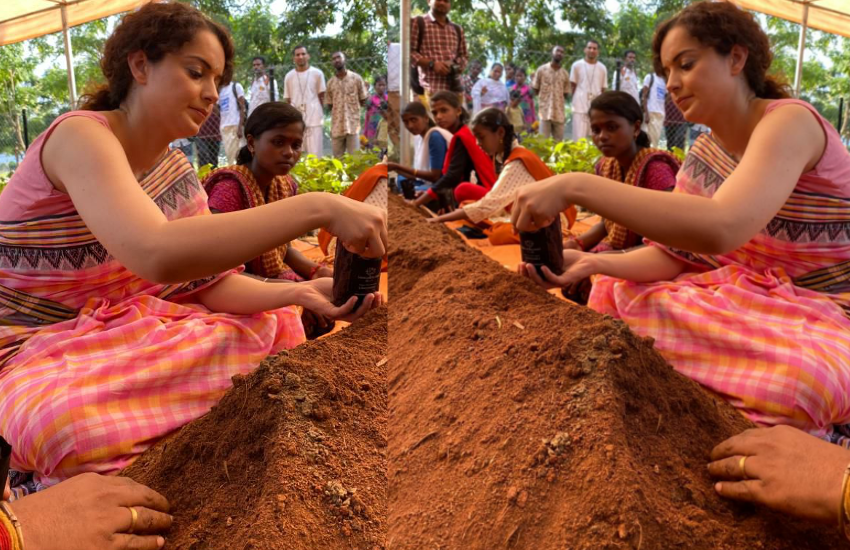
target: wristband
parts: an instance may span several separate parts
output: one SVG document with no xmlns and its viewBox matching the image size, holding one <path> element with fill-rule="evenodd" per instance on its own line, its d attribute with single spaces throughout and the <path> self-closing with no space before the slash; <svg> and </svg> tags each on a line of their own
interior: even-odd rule
<svg viewBox="0 0 850 550">
<path fill-rule="evenodd" d="M 11 543 L 11 550 L 23 550 L 24 544 L 22 531 L 20 523 L 13 512 L 9 503 L 2 501 L 0 504 L 0 524 L 7 532 Z"/>
</svg>

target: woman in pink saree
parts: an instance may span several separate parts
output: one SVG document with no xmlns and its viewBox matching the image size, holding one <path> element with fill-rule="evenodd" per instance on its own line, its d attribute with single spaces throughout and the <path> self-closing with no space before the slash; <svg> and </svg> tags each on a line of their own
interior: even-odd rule
<svg viewBox="0 0 850 550">
<path fill-rule="evenodd" d="M 316 227 L 327 226 L 353 250 L 377 258 L 385 253 L 386 221 L 383 211 L 340 197 L 316 193 L 229 214 L 211 215 L 193 168 L 180 151 L 168 151 L 168 142 L 195 134 L 217 101 L 217 88 L 232 75 L 233 44 L 226 31 L 193 8 L 179 3 L 152 3 L 125 17 L 106 43 L 102 65 L 108 84 L 88 98 L 82 109 L 62 115 L 33 143 L 0 199 L 0 433 L 13 444 L 12 469 L 34 474 L 29 489 L 43 487 L 84 472 L 116 473 L 163 436 L 207 412 L 229 386 L 232 375 L 251 371 L 268 355 L 300 344 L 305 336 L 295 305 L 335 318 L 355 318 L 381 302 L 372 295 L 356 313 L 353 301 L 337 309 L 329 302 L 331 278 L 287 285 L 274 285 L 239 274 L 238 266 Z"/>
<path fill-rule="evenodd" d="M 772 57 L 767 38 L 752 16 L 729 4 L 705 2 L 689 6 L 654 41 L 656 71 L 667 74 L 668 90 L 689 121 L 707 124 L 713 132 L 700 138 L 687 154 L 673 193 L 664 194 L 613 184 L 587 174 L 557 176 L 523 189 L 512 215 L 520 230 L 543 225 L 565 204 L 578 203 L 647 237 L 649 247 L 622 255 L 592 255 L 570 250 L 565 253 L 568 269 L 562 276 L 540 280 L 531 269 L 522 271 L 542 284 L 563 286 L 588 275 L 599 274 L 587 305 L 596 310 L 622 319 L 637 333 L 655 338 L 657 348 L 676 370 L 724 396 L 745 415 L 760 425 L 787 424 L 846 446 L 850 418 L 850 157 L 834 128 L 808 103 L 789 98 L 786 89 L 766 76 Z"/>
</svg>

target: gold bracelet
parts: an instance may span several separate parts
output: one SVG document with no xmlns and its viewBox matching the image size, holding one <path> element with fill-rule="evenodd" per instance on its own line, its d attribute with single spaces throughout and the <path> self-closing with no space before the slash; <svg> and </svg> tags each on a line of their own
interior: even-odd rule
<svg viewBox="0 0 850 550">
<path fill-rule="evenodd" d="M 848 464 L 843 477 L 841 496 L 839 503 L 839 531 L 850 540 L 850 526 L 847 525 L 850 523 L 850 464 Z"/>
<path fill-rule="evenodd" d="M 10 536 L 12 539 L 13 550 L 23 550 L 24 546 L 24 543 L 22 531 L 20 523 L 13 512 L 9 503 L 4 501 L 0 503 L 0 507 L 3 513 L 0 517 L 0 521 L 8 527 L 10 526 L 14 528 L 14 537 L 12 531 L 9 532 Z"/>
</svg>

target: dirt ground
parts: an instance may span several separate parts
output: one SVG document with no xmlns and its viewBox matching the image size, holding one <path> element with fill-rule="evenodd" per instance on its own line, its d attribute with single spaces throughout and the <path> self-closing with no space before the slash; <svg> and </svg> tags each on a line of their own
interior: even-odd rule
<svg viewBox="0 0 850 550">
<path fill-rule="evenodd" d="M 386 417 L 387 309 L 385 305 L 332 336 L 308 343 L 268 359 L 251 375 L 233 377 L 234 386 L 212 411 L 146 452 L 125 474 L 162 492 L 171 502 L 175 521 L 165 548 L 190 550 L 343 549 L 379 550 L 385 548 L 387 504 L 386 453 Z"/>
<path fill-rule="evenodd" d="M 389 382 L 387 550 L 603 549 L 786 550 L 846 548 L 834 529 L 810 525 L 752 506 L 719 499 L 706 469 L 710 448 L 751 424 L 724 401 L 674 371 L 653 348 L 653 340 L 637 337 L 621 322 L 555 298 L 472 249 L 443 226 L 426 224 L 419 212 L 390 197 L 390 345 Z"/>
</svg>

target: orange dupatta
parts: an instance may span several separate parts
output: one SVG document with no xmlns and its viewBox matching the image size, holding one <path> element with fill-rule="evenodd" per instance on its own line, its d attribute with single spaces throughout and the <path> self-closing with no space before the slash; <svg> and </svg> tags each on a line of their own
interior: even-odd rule
<svg viewBox="0 0 850 550">
<path fill-rule="evenodd" d="M 359 176 L 343 194 L 344 196 L 363 203 L 369 195 L 370 195 L 379 181 L 388 178 L 388 169 L 386 164 L 378 164 L 368 169 Z M 324 228 L 319 231 L 318 244 L 323 252 L 327 257 L 330 242 L 334 236 Z M 383 259 L 382 269 L 386 269 L 386 258 Z"/>
</svg>

